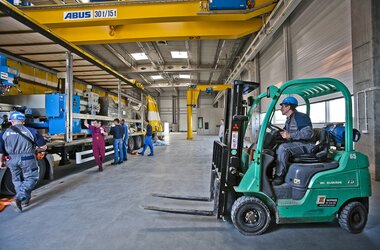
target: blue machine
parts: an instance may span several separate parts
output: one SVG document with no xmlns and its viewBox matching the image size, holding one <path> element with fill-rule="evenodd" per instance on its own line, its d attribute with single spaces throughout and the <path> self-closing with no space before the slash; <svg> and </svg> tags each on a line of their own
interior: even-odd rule
<svg viewBox="0 0 380 250">
<path fill-rule="evenodd" d="M 209 0 L 209 9 L 212 10 L 243 10 L 247 9 L 247 0 Z M 253 1 L 250 2 L 253 4 Z"/>
<path fill-rule="evenodd" d="M 59 94 L 53 93 L 55 94 L 50 94 L 45 96 L 46 110 L 46 117 L 48 118 L 48 122 L 49 134 L 62 134 L 66 133 L 66 128 L 67 126 L 65 117 L 66 117 L 66 94 Z M 80 96 L 73 96 L 73 113 L 80 113 Z M 81 133 L 81 128 L 80 119 L 73 119 L 73 124 L 72 133 Z"/>
<path fill-rule="evenodd" d="M 16 86 L 14 85 L 18 83 L 18 70 L 7 66 L 7 60 L 6 56 L 0 54 L 0 95 L 2 95 L 8 92 L 9 92 L 10 88 Z"/>
</svg>

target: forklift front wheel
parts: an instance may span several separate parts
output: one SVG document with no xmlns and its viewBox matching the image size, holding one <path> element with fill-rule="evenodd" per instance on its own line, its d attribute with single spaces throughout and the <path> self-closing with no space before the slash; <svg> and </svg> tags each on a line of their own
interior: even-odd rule
<svg viewBox="0 0 380 250">
<path fill-rule="evenodd" d="M 253 197 L 246 196 L 242 196 L 235 201 L 232 208 L 231 215 L 232 221 L 235 226 L 242 234 L 250 236 L 255 235 L 259 235 L 265 232 L 270 224 L 271 218 L 269 209 L 260 199 Z"/>
<path fill-rule="evenodd" d="M 358 233 L 362 232 L 367 222 L 368 216 L 368 212 L 366 208 L 361 202 L 356 201 L 352 202 L 351 202 L 344 206 L 344 207 L 341 211 L 339 217 L 339 223 L 341 227 L 342 228 L 351 233 Z"/>
</svg>

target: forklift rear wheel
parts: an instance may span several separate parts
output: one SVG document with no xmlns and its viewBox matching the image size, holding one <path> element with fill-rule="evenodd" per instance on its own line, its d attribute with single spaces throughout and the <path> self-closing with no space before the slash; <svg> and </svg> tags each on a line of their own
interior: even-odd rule
<svg viewBox="0 0 380 250">
<path fill-rule="evenodd" d="M 268 207 L 259 199 L 254 197 L 243 196 L 237 199 L 234 203 L 232 208 L 231 215 L 232 221 L 235 226 L 242 234 L 250 236 L 255 235 L 259 235 L 265 232 L 269 225 L 271 220 L 270 211 Z"/>
<path fill-rule="evenodd" d="M 362 232 L 367 222 L 368 216 L 368 212 L 366 208 L 361 202 L 355 201 L 356 202 L 351 202 L 346 205 L 345 206 L 341 211 L 339 217 L 339 223 L 341 227 L 342 228 L 351 233 L 358 233 Z"/>
</svg>

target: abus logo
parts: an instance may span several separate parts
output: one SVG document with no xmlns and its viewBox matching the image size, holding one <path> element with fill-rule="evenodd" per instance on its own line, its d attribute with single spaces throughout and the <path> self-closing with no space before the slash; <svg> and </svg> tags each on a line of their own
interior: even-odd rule
<svg viewBox="0 0 380 250">
<path fill-rule="evenodd" d="M 69 20 L 86 19 L 91 19 L 92 17 L 92 11 L 90 10 L 86 11 L 78 11 L 64 12 L 64 20 Z"/>
</svg>

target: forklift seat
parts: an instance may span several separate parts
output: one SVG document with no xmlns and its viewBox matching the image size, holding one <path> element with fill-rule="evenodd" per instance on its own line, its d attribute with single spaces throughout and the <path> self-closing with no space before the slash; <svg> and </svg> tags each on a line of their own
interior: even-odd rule
<svg viewBox="0 0 380 250">
<path fill-rule="evenodd" d="M 314 163 L 323 162 L 327 161 L 328 153 L 330 146 L 330 139 L 329 132 L 324 129 L 326 128 L 321 128 L 323 129 L 314 129 L 315 141 L 317 141 L 317 143 L 310 153 L 306 154 L 304 154 L 294 155 L 292 159 L 291 158 L 291 162 L 296 163 Z"/>
</svg>

